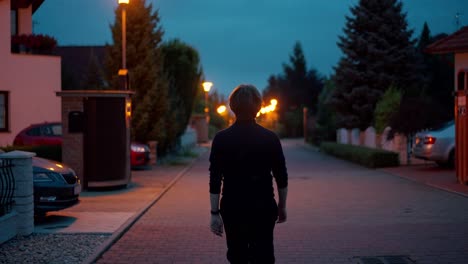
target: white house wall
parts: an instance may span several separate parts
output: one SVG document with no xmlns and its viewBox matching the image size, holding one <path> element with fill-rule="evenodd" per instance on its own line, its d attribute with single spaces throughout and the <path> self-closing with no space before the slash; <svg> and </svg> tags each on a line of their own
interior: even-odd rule
<svg viewBox="0 0 468 264">
<path fill-rule="evenodd" d="M 0 132 L 0 146 L 11 145 L 16 134 L 21 130 L 31 124 L 47 121 L 61 121 L 61 99 L 54 93 L 61 90 L 61 58 L 56 56 L 37 55 L 27 54 L 11 54 L 10 11 L 9 0 L 0 0 L 0 91 L 9 91 L 9 126 L 10 130 L 7 132 Z M 20 19 L 24 23 L 31 19 L 31 18 Z M 23 27 L 22 30 L 27 30 L 27 27 Z"/>
</svg>

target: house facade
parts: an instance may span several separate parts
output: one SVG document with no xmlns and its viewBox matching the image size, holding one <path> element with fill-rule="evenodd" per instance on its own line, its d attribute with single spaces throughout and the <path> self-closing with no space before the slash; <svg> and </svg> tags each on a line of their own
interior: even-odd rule
<svg viewBox="0 0 468 264">
<path fill-rule="evenodd" d="M 57 56 L 22 53 L 12 53 L 12 36 L 33 33 L 33 26 L 32 16 L 45 0 L 0 0 L 0 146 L 12 145 L 15 135 L 24 128 L 34 123 L 61 121 L 61 99 L 54 94 L 61 89 L 61 58 Z"/>
<path fill-rule="evenodd" d="M 455 98 L 454 102 L 455 132 L 455 159 L 456 175 L 459 182 L 468 186 L 468 112 L 467 108 L 468 86 L 468 26 L 465 26 L 456 32 L 430 45 L 426 48 L 426 52 L 434 54 L 442 54 L 451 53 L 455 55 L 455 68 L 454 77 L 455 83 L 454 92 Z"/>
</svg>

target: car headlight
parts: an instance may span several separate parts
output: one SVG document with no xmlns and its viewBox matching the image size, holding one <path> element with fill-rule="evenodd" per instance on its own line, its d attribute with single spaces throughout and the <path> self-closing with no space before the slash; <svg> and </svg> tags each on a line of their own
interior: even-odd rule
<svg viewBox="0 0 468 264">
<path fill-rule="evenodd" d="M 35 173 L 33 176 L 33 181 L 36 182 L 51 182 L 53 181 L 52 178 L 50 178 L 48 174 L 43 172 L 39 173 Z"/>
<path fill-rule="evenodd" d="M 141 153 L 149 151 L 149 148 L 145 146 L 133 145 L 131 145 L 131 149 L 133 152 L 137 152 Z"/>
<path fill-rule="evenodd" d="M 61 182 L 65 182 L 61 174 L 53 172 L 40 172 L 38 173 L 34 173 L 33 176 L 33 181 L 36 182 L 50 182 L 54 181 Z"/>
</svg>

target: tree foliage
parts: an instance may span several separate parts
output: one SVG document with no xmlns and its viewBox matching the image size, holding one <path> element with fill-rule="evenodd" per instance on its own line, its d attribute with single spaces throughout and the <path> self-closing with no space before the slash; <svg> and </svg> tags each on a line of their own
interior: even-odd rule
<svg viewBox="0 0 468 264">
<path fill-rule="evenodd" d="M 335 79 L 336 89 L 330 102 L 337 111 L 337 121 L 339 126 L 349 128 L 356 127 L 364 129 L 373 124 L 375 106 L 387 88 L 393 85 L 400 88 L 406 94 L 417 94 L 419 78 L 415 56 L 414 41 L 412 37 L 412 31 L 407 28 L 406 14 L 402 12 L 402 2 L 395 0 L 384 0 L 380 1 L 370 0 L 360 0 L 358 4 L 351 8 L 351 16 L 347 16 L 344 31 L 344 36 L 340 36 L 338 45 L 344 54 L 335 68 Z"/>
<path fill-rule="evenodd" d="M 453 119 L 453 98 L 452 93 L 454 85 L 453 71 L 454 63 L 452 54 L 446 55 L 435 55 L 426 53 L 425 48 L 430 44 L 447 35 L 443 34 L 433 37 L 431 36 L 429 28 L 425 22 L 416 47 L 417 48 L 421 72 L 424 74 L 424 78 L 420 83 L 421 91 L 417 94 L 403 94 L 399 110 L 389 122 L 393 132 L 401 133 L 410 136 L 423 129 L 432 128 Z"/>
<path fill-rule="evenodd" d="M 137 141 L 146 142 L 150 140 L 156 140 L 160 142 L 164 142 L 166 138 L 165 129 L 165 116 L 168 110 L 168 88 L 162 68 L 163 63 L 160 46 L 162 41 L 163 31 L 159 25 L 159 16 L 157 11 L 153 11 L 152 4 L 147 4 L 145 0 L 133 0 L 126 6 L 127 18 L 127 36 L 126 40 L 127 66 L 129 70 L 130 82 L 130 89 L 135 92 L 132 98 L 132 116 L 131 131 L 132 139 Z M 122 45 L 121 36 L 122 32 L 121 27 L 121 7 L 119 6 L 115 11 L 115 22 L 111 26 L 111 30 L 113 41 L 113 45 L 106 45 L 106 57 L 105 61 L 106 69 L 106 77 L 108 85 L 107 89 L 119 89 L 119 81 L 117 73 L 121 66 L 121 55 Z"/>
<path fill-rule="evenodd" d="M 394 117 L 394 116 L 399 110 L 401 99 L 401 93 L 399 89 L 393 86 L 386 90 L 382 97 L 376 105 L 375 112 L 375 128 L 377 133 L 382 133 L 386 127 L 390 125 L 390 123 Z"/>
<path fill-rule="evenodd" d="M 307 107 L 313 115 L 317 113 L 317 104 L 318 96 L 323 87 L 323 79 L 315 69 L 308 69 L 305 57 L 300 42 L 297 41 L 294 45 L 293 50 L 289 57 L 289 63 L 283 63 L 283 73 L 276 75 L 270 75 L 267 87 L 264 89 L 263 96 L 266 102 L 274 98 L 278 100 L 277 112 L 279 113 L 279 121 L 285 126 L 285 136 L 300 136 L 302 132 L 302 111 L 303 107 Z"/>
<path fill-rule="evenodd" d="M 200 58 L 198 52 L 191 46 L 178 39 L 174 39 L 163 43 L 161 48 L 164 60 L 164 70 L 167 77 L 169 88 L 168 99 L 170 111 L 168 113 L 166 125 L 166 130 L 168 137 L 168 148 L 174 147 L 178 139 L 185 131 L 189 122 L 200 87 L 202 72 L 200 64 Z"/>
<path fill-rule="evenodd" d="M 318 109 L 316 117 L 315 131 L 313 131 L 313 141 L 318 144 L 323 141 L 332 141 L 336 140 L 336 115 L 334 110 L 331 106 L 329 102 L 334 90 L 336 87 L 333 82 L 333 78 L 325 79 L 324 87 L 319 96 L 318 101 Z"/>
</svg>

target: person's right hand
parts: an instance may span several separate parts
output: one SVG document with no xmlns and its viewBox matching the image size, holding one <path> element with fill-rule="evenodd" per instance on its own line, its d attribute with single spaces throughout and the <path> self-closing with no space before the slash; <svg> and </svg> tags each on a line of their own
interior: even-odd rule
<svg viewBox="0 0 468 264">
<path fill-rule="evenodd" d="M 281 208 L 279 206 L 278 211 L 278 218 L 277 223 L 282 223 L 286 222 L 287 218 L 287 212 L 285 207 Z"/>
<path fill-rule="evenodd" d="M 218 236 L 222 236 L 223 232 L 223 222 L 221 217 L 220 214 L 212 214 L 210 224 L 211 232 Z"/>
</svg>

